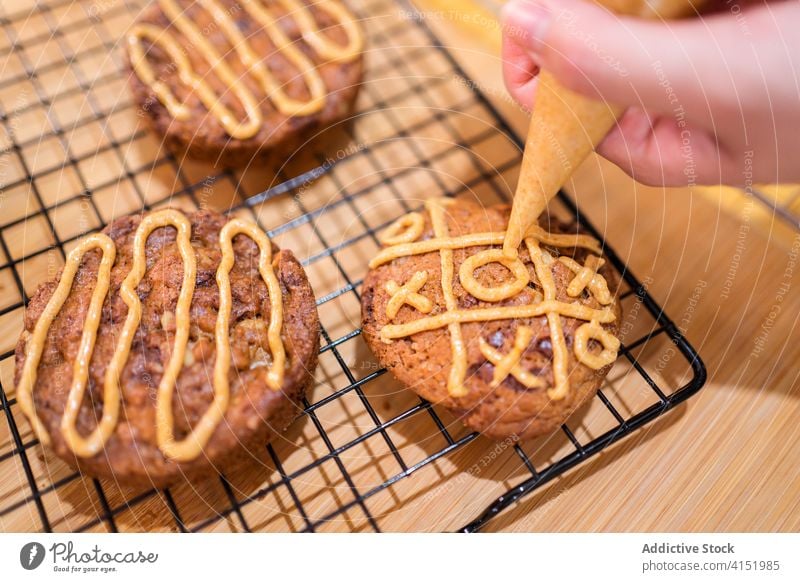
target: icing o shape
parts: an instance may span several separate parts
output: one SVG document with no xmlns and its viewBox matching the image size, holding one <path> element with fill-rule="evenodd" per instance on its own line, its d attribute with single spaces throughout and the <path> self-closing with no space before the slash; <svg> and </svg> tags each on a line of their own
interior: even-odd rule
<svg viewBox="0 0 800 582">
<path fill-rule="evenodd" d="M 419 212 L 411 212 L 401 217 L 394 222 L 387 228 L 379 239 L 380 243 L 386 246 L 415 242 L 421 236 L 424 226 L 424 218 Z"/>
<path fill-rule="evenodd" d="M 156 402 L 156 437 L 159 448 L 165 456 L 176 461 L 188 461 L 198 456 L 225 415 L 230 397 L 228 377 L 230 366 L 229 323 L 232 301 L 229 274 L 235 259 L 231 241 L 238 233 L 250 237 L 259 247 L 259 272 L 268 289 L 270 301 L 268 340 L 272 362 L 267 368 L 267 384 L 273 390 L 279 390 L 283 383 L 286 361 L 285 351 L 281 336 L 283 313 L 281 289 L 272 265 L 272 248 L 268 237 L 254 224 L 235 219 L 226 223 L 220 233 L 221 261 L 216 274 L 220 297 L 220 306 L 215 327 L 216 355 L 213 380 L 214 400 L 188 435 L 182 442 L 174 439 L 172 401 L 177 378 L 186 362 L 190 325 L 190 311 L 196 276 L 196 257 L 191 244 L 191 223 L 185 215 L 175 210 L 163 210 L 144 216 L 134 233 L 132 267 L 118 290 L 128 310 L 104 378 L 103 413 L 96 429 L 86 438 L 77 432 L 76 420 L 84 399 L 89 367 L 97 335 L 104 300 L 108 292 L 116 250 L 115 243 L 104 233 L 96 233 L 82 240 L 69 254 L 57 287 L 38 320 L 26 346 L 26 358 L 17 391 L 21 409 L 31 422 L 38 437 L 45 444 L 50 442 L 49 435 L 36 413 L 32 394 L 48 330 L 65 303 L 84 255 L 91 250 L 100 248 L 103 252 L 95 286 L 85 320 L 77 357 L 73 369 L 73 379 L 60 428 L 68 447 L 78 456 L 89 457 L 100 452 L 118 424 L 120 397 L 119 379 L 127 362 L 135 334 L 141 320 L 142 308 L 137 289 L 146 272 L 146 242 L 152 232 L 158 228 L 171 227 L 177 230 L 176 243 L 183 262 L 182 283 L 174 315 L 175 329 L 173 346 L 157 389 Z"/>
<path fill-rule="evenodd" d="M 507 376 L 511 375 L 524 386 L 529 389 L 544 386 L 544 380 L 521 367 L 519 363 L 533 336 L 533 330 L 527 326 L 519 326 L 516 331 L 513 347 L 505 356 L 486 342 L 482 336 L 480 340 L 480 351 L 488 361 L 494 365 L 493 379 L 491 383 L 492 387 L 499 386 Z"/>
<path fill-rule="evenodd" d="M 575 335 L 575 353 L 579 361 L 593 369 L 599 369 L 609 365 L 616 360 L 618 351 L 620 347 L 620 342 L 615 336 L 607 331 L 596 321 L 591 321 L 580 326 Z M 598 354 L 593 354 L 589 347 L 589 341 L 593 339 L 601 343 L 603 350 Z"/>
<path fill-rule="evenodd" d="M 466 291 L 478 299 L 491 302 L 497 302 L 515 296 L 525 288 L 530 280 L 530 276 L 526 267 L 518 257 L 512 259 L 507 257 L 501 249 L 490 249 L 474 254 L 463 261 L 459 270 L 459 280 Z M 486 287 L 475 278 L 475 272 L 478 268 L 496 262 L 507 268 L 513 276 L 514 280 L 495 287 Z"/>
<path fill-rule="evenodd" d="M 424 286 L 428 279 L 428 275 L 426 271 L 421 271 L 415 273 L 404 286 L 400 286 L 393 280 L 387 282 L 386 289 L 391 296 L 386 307 L 386 311 L 387 317 L 392 320 L 396 317 L 400 309 L 404 304 L 408 304 L 425 314 L 430 313 L 433 308 L 433 302 L 428 298 L 420 294 L 419 290 Z"/>
<path fill-rule="evenodd" d="M 165 50 L 176 67 L 180 81 L 195 93 L 212 116 L 216 118 L 230 136 L 236 139 L 248 139 L 257 134 L 264 122 L 259 97 L 253 94 L 208 38 L 206 33 L 187 17 L 186 12 L 175 0 L 156 0 L 171 23 L 188 41 L 193 50 L 202 56 L 223 84 L 237 99 L 245 111 L 245 120 L 239 121 L 207 81 L 193 70 L 185 49 L 170 31 L 148 23 L 137 23 L 127 35 L 132 67 L 139 79 L 151 88 L 158 99 L 175 119 L 186 120 L 191 116 L 189 108 L 177 99 L 169 87 L 156 77 L 141 41 L 145 39 Z M 279 20 L 261 0 L 249 0 L 241 6 L 268 34 L 277 51 L 298 70 L 309 94 L 306 100 L 294 99 L 286 93 L 284 84 L 278 80 L 264 63 L 264 56 L 255 52 L 239 29 L 229 10 L 221 5 L 218 0 L 197 0 L 197 4 L 209 13 L 249 73 L 260 85 L 266 96 L 279 112 L 289 117 L 314 114 L 325 106 L 327 89 L 317 67 L 282 29 Z M 308 7 L 297 0 L 277 0 L 296 24 L 304 40 L 324 59 L 335 62 L 353 60 L 362 51 L 363 39 L 354 19 L 343 6 L 333 0 L 315 0 L 314 6 L 334 17 L 347 35 L 347 45 L 336 44 L 322 32 Z"/>
</svg>

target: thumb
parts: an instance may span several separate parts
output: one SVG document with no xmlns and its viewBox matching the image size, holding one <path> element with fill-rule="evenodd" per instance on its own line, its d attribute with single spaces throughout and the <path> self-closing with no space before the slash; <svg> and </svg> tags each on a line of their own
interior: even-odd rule
<svg viewBox="0 0 800 582">
<path fill-rule="evenodd" d="M 539 67 L 549 71 L 564 85 L 578 92 L 624 106 L 634 105 L 662 113 L 673 112 L 678 95 L 682 102 L 702 104 L 732 95 L 730 69 L 725 61 L 727 45 L 741 41 L 729 19 L 714 17 L 670 21 L 658 19 L 658 14 L 650 14 L 653 19 L 617 15 L 593 2 L 578 0 L 513 0 L 504 8 L 503 17 L 506 40 L 526 52 Z M 741 52 L 738 46 L 730 54 Z"/>
</svg>

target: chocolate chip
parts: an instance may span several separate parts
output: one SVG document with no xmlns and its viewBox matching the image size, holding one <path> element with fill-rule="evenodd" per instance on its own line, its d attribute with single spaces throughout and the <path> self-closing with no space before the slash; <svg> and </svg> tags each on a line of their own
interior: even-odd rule
<svg viewBox="0 0 800 582">
<path fill-rule="evenodd" d="M 552 344 L 549 337 L 543 339 L 538 342 L 535 349 L 549 358 L 553 355 L 552 348 Z"/>
<path fill-rule="evenodd" d="M 499 348 L 503 346 L 505 339 L 504 335 L 503 335 L 502 331 L 497 331 L 490 336 L 488 342 L 490 345 L 496 348 Z"/>
</svg>

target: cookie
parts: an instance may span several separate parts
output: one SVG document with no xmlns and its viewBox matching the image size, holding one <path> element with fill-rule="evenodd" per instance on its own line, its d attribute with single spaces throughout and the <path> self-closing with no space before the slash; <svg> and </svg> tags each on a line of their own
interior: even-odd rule
<svg viewBox="0 0 800 582">
<path fill-rule="evenodd" d="M 162 486 L 215 469 L 219 470 L 260 448 L 299 414 L 301 400 L 317 362 L 319 326 L 314 296 L 303 269 L 290 251 L 278 250 L 255 224 L 206 211 L 189 214 L 170 209 L 117 219 L 101 232 L 84 238 L 72 250 L 60 275 L 36 289 L 26 310 L 23 332 L 17 345 L 15 379 L 18 402 L 40 440 L 64 460 L 92 476 L 113 477 L 118 483 Z"/>
<path fill-rule="evenodd" d="M 361 81 L 363 38 L 358 24 L 340 0 L 252 0 L 242 3 L 235 0 L 155 0 L 127 34 L 127 50 L 132 90 L 140 111 L 171 150 L 225 166 L 244 166 L 280 153 L 281 163 L 301 144 L 349 115 Z"/>
<path fill-rule="evenodd" d="M 616 358 L 620 343 L 617 338 L 621 313 L 617 296 L 618 280 L 609 264 L 602 258 L 599 242 L 568 225 L 544 219 L 519 248 L 516 257 L 507 257 L 501 250 L 510 214 L 510 206 L 485 207 L 468 199 L 434 199 L 427 202 L 424 210 L 403 216 L 382 233 L 383 250 L 372 260 L 362 290 L 362 319 L 364 339 L 382 364 L 403 384 L 431 402 L 441 404 L 461 418 L 465 425 L 492 438 L 528 438 L 551 432 L 595 392 Z"/>
</svg>

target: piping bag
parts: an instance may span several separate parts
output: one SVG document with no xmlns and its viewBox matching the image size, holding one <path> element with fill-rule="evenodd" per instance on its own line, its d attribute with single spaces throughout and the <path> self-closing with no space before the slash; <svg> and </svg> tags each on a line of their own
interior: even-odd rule
<svg viewBox="0 0 800 582">
<path fill-rule="evenodd" d="M 503 249 L 505 256 L 516 257 L 518 248 L 531 227 L 538 224 L 539 217 L 573 172 L 594 149 L 615 125 L 624 108 L 578 94 L 564 87 L 548 71 L 541 71 L 521 165 L 521 169 Z M 599 4 L 617 13 L 648 18 L 675 18 L 693 13 L 703 0 L 594 0 Z"/>
</svg>

